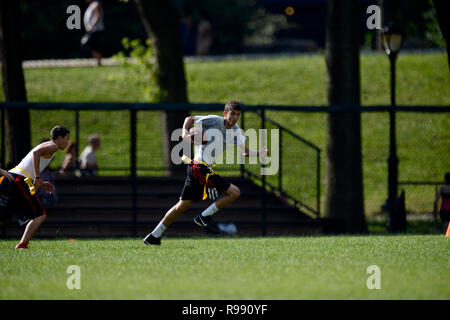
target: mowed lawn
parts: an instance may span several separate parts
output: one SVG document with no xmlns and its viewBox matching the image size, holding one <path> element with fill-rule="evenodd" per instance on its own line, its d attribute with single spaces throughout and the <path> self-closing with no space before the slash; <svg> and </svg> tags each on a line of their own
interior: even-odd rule
<svg viewBox="0 0 450 320">
<path fill-rule="evenodd" d="M 0 245 L 0 299 L 221 299 L 285 299 L 289 300 L 308 299 L 450 299 L 450 263 L 449 258 L 450 240 L 441 235 L 410 235 L 406 236 L 343 236 L 236 238 L 165 238 L 161 247 L 146 247 L 140 239 L 70 240 L 32 240 L 29 250 L 15 251 L 13 240 L 1 240 Z M 70 265 L 80 266 L 80 289 L 69 290 L 66 285 L 67 280 L 72 274 L 66 273 Z M 379 266 L 381 289 L 368 289 L 367 282 L 374 272 L 368 273 L 368 266 Z"/>
</svg>

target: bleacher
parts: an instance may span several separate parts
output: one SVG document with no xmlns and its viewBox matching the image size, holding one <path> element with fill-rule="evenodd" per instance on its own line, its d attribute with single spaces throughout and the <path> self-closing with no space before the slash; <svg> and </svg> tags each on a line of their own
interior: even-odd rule
<svg viewBox="0 0 450 320">
<path fill-rule="evenodd" d="M 85 237 L 143 237 L 152 230 L 164 215 L 178 200 L 184 182 L 184 178 L 154 177 L 138 178 L 136 182 L 136 202 L 134 207 L 133 200 L 133 180 L 128 177 L 93 177 L 73 178 L 57 177 L 55 182 L 58 198 L 57 205 L 47 209 L 47 218 L 38 231 L 36 237 L 44 238 Z M 268 191 L 263 194 L 262 188 L 245 178 L 230 178 L 229 180 L 240 188 L 242 197 L 213 216 L 217 222 L 232 222 L 236 227 L 238 236 L 256 236 L 264 234 L 270 235 L 301 235 L 323 233 L 323 221 L 312 218 Z M 199 227 L 193 222 L 193 218 L 211 203 L 211 199 L 194 203 L 188 211 L 180 216 L 166 232 L 164 236 L 192 236 L 205 234 L 205 230 Z M 21 227 L 12 219 L 2 227 L 2 237 L 20 237 L 25 226 Z M 266 218 L 263 217 L 263 207 L 265 202 L 266 209 Z M 266 220 L 265 231 L 261 223 Z"/>
</svg>

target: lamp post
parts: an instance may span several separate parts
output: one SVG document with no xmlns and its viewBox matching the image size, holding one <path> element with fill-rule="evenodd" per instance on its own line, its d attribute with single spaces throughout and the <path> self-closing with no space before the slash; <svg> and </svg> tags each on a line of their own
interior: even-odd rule
<svg viewBox="0 0 450 320">
<path fill-rule="evenodd" d="M 390 145 L 388 161 L 388 204 L 390 217 L 392 220 L 394 213 L 394 204 L 397 197 L 398 171 L 398 162 L 396 146 L 396 125 L 394 108 L 396 104 L 395 97 L 395 82 L 396 78 L 395 73 L 395 67 L 396 59 L 402 45 L 402 35 L 400 30 L 394 26 L 388 26 L 383 29 L 382 36 L 382 40 L 385 51 L 389 58 L 390 62 L 391 80 L 390 84 L 391 88 L 391 106 L 389 114 L 390 124 Z"/>
</svg>

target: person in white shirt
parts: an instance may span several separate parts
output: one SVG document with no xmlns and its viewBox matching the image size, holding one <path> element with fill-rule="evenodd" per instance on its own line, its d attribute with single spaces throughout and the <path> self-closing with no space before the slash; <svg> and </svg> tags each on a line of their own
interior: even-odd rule
<svg viewBox="0 0 450 320">
<path fill-rule="evenodd" d="M 101 142 L 100 138 L 98 134 L 93 134 L 89 136 L 88 141 L 89 145 L 85 147 L 85 148 L 81 154 L 79 159 L 81 174 L 84 176 L 91 176 L 96 175 L 97 171 L 99 168 L 96 157 L 96 150 L 100 149 Z"/>
<path fill-rule="evenodd" d="M 6 174 L 2 170 L 3 177 L 0 178 L 0 225 L 11 218 L 13 214 L 16 214 L 21 225 L 27 225 L 20 241 L 15 247 L 15 249 L 28 249 L 28 244 L 31 239 L 42 223 L 46 218 L 46 212 L 38 196 L 37 191 L 42 188 L 47 192 L 51 194 L 55 192 L 54 186 L 48 181 L 44 181 L 40 176 L 41 172 L 46 168 L 58 150 L 63 150 L 67 147 L 70 137 L 70 132 L 67 128 L 60 126 L 56 126 L 51 130 L 50 135 L 51 140 L 40 144 L 30 151 L 20 163 Z"/>
<path fill-rule="evenodd" d="M 102 53 L 101 53 L 103 45 L 105 28 L 104 23 L 104 15 L 102 6 L 101 1 L 95 0 L 85 0 L 89 5 L 85 12 L 83 20 L 84 25 L 86 33 L 81 40 L 82 46 L 87 49 L 90 53 L 97 61 L 97 65 L 100 66 L 101 65 Z"/>
</svg>

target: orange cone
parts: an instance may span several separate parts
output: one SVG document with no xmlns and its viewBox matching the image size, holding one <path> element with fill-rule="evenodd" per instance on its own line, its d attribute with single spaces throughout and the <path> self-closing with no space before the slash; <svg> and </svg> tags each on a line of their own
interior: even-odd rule
<svg viewBox="0 0 450 320">
<path fill-rule="evenodd" d="M 450 222 L 448 225 L 447 231 L 445 237 L 450 237 Z"/>
</svg>

